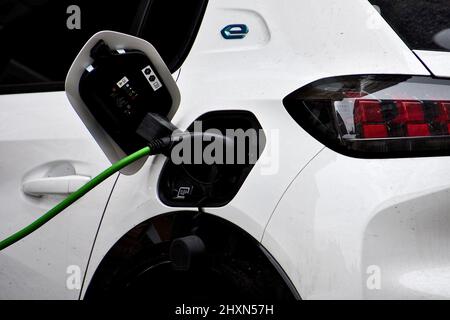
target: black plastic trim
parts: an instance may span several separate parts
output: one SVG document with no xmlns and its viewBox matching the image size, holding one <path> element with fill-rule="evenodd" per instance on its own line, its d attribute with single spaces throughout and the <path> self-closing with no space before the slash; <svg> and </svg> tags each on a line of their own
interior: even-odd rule
<svg viewBox="0 0 450 320">
<path fill-rule="evenodd" d="M 197 17 L 196 21 L 195 22 L 195 27 L 193 28 L 188 41 L 185 46 L 182 54 L 180 54 L 177 60 L 177 62 L 170 66 L 169 70 L 173 73 L 174 72 L 180 68 L 186 59 L 190 52 L 197 36 L 207 8 L 208 2 L 208 0 L 204 0 L 203 8 L 202 9 Z"/>
<path fill-rule="evenodd" d="M 167 63 L 169 70 L 173 73 L 177 71 L 182 65 L 188 56 L 197 36 L 199 30 L 208 5 L 208 0 L 203 0 L 203 2 L 197 16 L 193 20 L 194 26 L 184 44 L 180 53 L 177 54 L 175 59 Z M 42 92 L 64 91 L 64 81 L 56 81 L 48 83 L 42 82 L 37 83 L 11 84 L 0 84 L 0 95 L 7 94 L 33 93 Z M 132 27 L 130 34 L 137 36 L 141 36 L 142 33 L 144 33 L 146 28 L 153 27 L 148 25 L 147 24 L 147 19 L 153 4 L 156 0 L 144 0 L 139 6 L 147 12 L 143 12 L 135 19 L 137 19 Z"/>
<path fill-rule="evenodd" d="M 9 85 L 0 85 L 0 95 L 11 94 L 30 93 L 45 92 L 64 91 L 64 81 L 55 81 L 57 82 L 41 83 L 31 83 L 27 84 Z"/>
<path fill-rule="evenodd" d="M 187 164 L 175 165 L 168 157 L 161 171 L 158 181 L 158 198 L 166 205 L 172 207 L 222 207 L 228 204 L 238 193 L 251 171 L 253 170 L 254 164 L 248 163 L 240 165 L 226 164 L 218 165 L 217 180 L 213 182 L 209 181 L 207 182 L 199 178 L 199 174 L 203 174 L 209 170 L 212 172 L 214 165 L 201 164 L 197 165 L 193 164 Z M 224 132 L 227 129 L 241 129 L 246 130 L 251 129 L 260 130 L 264 134 L 258 137 L 258 159 L 265 147 L 266 138 L 262 127 L 255 115 L 251 112 L 246 110 L 218 110 L 205 113 L 193 121 L 202 121 L 204 131 L 210 128 L 218 129 Z M 194 195 L 190 195 L 190 199 L 175 200 L 170 196 L 171 192 L 170 186 L 182 183 L 187 183 L 192 186 L 191 191 L 198 190 L 202 190 Z M 194 123 L 192 123 L 187 130 L 191 132 L 194 130 Z"/>
<path fill-rule="evenodd" d="M 278 262 L 270 253 L 260 242 L 258 246 L 258 247 L 268 260 L 273 266 L 276 270 L 287 286 L 291 292 L 295 300 L 302 300 L 301 296 L 295 287 L 293 283 L 287 274 Z"/>
</svg>

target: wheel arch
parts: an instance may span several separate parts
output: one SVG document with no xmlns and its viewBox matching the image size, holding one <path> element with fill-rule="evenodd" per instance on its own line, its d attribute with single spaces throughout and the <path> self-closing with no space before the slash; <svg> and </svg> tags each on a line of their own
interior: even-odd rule
<svg viewBox="0 0 450 320">
<path fill-rule="evenodd" d="M 165 246 L 173 240 L 187 235 L 198 234 L 204 241 L 208 249 L 208 254 L 221 255 L 233 261 L 239 260 L 249 271 L 249 277 L 254 277 L 251 281 L 264 282 L 264 288 L 270 288 L 271 291 L 275 290 L 280 298 L 291 298 L 297 300 L 301 298 L 288 276 L 269 252 L 263 247 L 261 243 L 244 230 L 229 221 L 215 215 L 201 211 L 179 211 L 166 213 L 155 216 L 140 223 L 127 232 L 112 246 L 101 260 L 87 286 L 84 299 L 94 299 L 100 297 L 119 274 L 121 269 L 137 260 L 141 256 L 146 254 L 146 248 L 153 246 Z"/>
</svg>

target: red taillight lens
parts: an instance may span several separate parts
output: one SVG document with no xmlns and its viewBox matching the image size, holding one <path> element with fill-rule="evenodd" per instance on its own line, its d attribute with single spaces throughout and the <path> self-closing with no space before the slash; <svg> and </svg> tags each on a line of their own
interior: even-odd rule
<svg viewBox="0 0 450 320">
<path fill-rule="evenodd" d="M 363 125 L 362 126 L 362 136 L 365 138 L 384 138 L 388 137 L 388 130 L 386 125 L 380 124 L 365 124 Z"/>
<path fill-rule="evenodd" d="M 383 122 L 383 116 L 380 102 L 375 100 L 358 100 L 358 98 L 355 102 L 354 112 L 355 124 L 376 123 Z"/>
<path fill-rule="evenodd" d="M 392 100 L 387 101 L 371 100 L 360 100 L 356 99 L 354 102 L 354 120 L 356 128 L 356 135 L 362 138 L 376 138 L 399 137 L 410 137 L 431 136 L 430 128 L 433 122 L 439 120 L 431 118 L 427 120 L 425 114 L 425 105 L 419 101 Z M 391 105 L 387 112 L 383 112 L 383 105 Z"/>
<path fill-rule="evenodd" d="M 439 109 L 438 110 L 438 116 L 437 120 L 440 124 L 443 129 L 443 133 L 444 132 L 448 134 L 450 133 L 450 102 L 439 102 L 438 105 Z"/>
<path fill-rule="evenodd" d="M 285 107 L 298 123 L 312 135 L 328 146 L 338 151 L 357 156 L 389 157 L 423 155 L 450 154 L 450 81 L 410 76 L 349 76 L 320 80 L 296 91 L 284 99 Z"/>
<path fill-rule="evenodd" d="M 407 124 L 406 127 L 406 136 L 411 137 L 424 137 L 432 135 L 430 133 L 429 125 L 427 124 Z"/>
<path fill-rule="evenodd" d="M 397 111 L 398 109 L 398 116 L 391 122 L 394 124 L 401 127 L 404 126 L 403 135 L 399 136 L 411 137 L 430 136 L 430 129 L 429 125 L 426 121 L 425 116 L 424 106 L 421 102 L 417 101 L 396 101 Z"/>
<path fill-rule="evenodd" d="M 362 100 L 356 99 L 354 109 L 354 121 L 356 126 L 358 126 L 361 135 L 366 138 L 383 138 L 388 137 L 388 129 L 384 122 L 381 105 L 379 101 L 373 100 Z"/>
<path fill-rule="evenodd" d="M 418 101 L 403 101 L 399 100 L 401 101 L 396 101 L 397 111 L 398 109 L 398 115 L 393 121 L 401 124 L 404 123 L 417 122 L 421 122 L 425 121 L 425 115 L 422 103 Z"/>
<path fill-rule="evenodd" d="M 441 121 L 450 122 L 450 102 L 439 102 L 439 118 Z"/>
</svg>

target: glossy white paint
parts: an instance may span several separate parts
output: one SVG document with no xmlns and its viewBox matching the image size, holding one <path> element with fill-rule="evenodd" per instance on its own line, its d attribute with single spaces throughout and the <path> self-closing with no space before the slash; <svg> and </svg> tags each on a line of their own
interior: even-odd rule
<svg viewBox="0 0 450 320">
<path fill-rule="evenodd" d="M 204 209 L 208 212 L 220 216 L 236 224 L 263 243 L 286 271 L 303 298 L 365 298 L 413 296 L 418 291 L 420 297 L 445 296 L 448 289 L 432 285 L 442 278 L 448 261 L 445 208 L 448 200 L 444 197 L 448 184 L 448 158 L 381 160 L 359 160 L 338 155 L 324 147 L 299 127 L 286 112 L 281 101 L 287 94 L 312 81 L 325 77 L 349 74 L 402 74 L 429 75 L 428 71 L 366 0 L 344 1 L 340 0 L 262 1 L 217 0 L 210 1 L 196 41 L 182 69 L 178 83 L 182 95 L 181 104 L 172 122 L 183 129 L 199 116 L 208 111 L 242 109 L 254 112 L 268 136 L 268 146 L 238 194 L 226 207 Z M 64 290 L 63 276 L 68 263 L 85 265 L 102 210 L 96 209 L 74 207 L 56 219 L 21 244 L 0 254 L 0 297 L 42 297 L 77 298 L 80 292 Z M 97 267 L 106 253 L 122 235 L 141 222 L 159 214 L 181 210 L 165 206 L 158 200 L 156 186 L 164 157 L 150 158 L 135 176 L 120 176 L 111 198 L 96 241 L 84 285 L 85 290 Z M 3 164 L 18 177 L 0 185 L 0 195 L 7 194 L 11 201 L 10 210 L 1 212 L 0 218 L 12 223 L 0 235 L 4 235 L 28 221 L 25 214 L 35 213 L 30 204 L 23 209 L 24 217 L 17 221 L 6 215 L 23 201 L 18 185 L 26 171 L 38 177 L 40 165 L 53 160 L 70 160 L 77 164 L 94 154 L 85 144 L 71 148 L 66 135 L 85 137 L 86 131 L 79 133 L 63 122 L 57 122 L 54 117 L 72 117 L 65 108 L 65 114 L 32 112 L 31 127 L 0 131 L 0 140 L 16 139 L 14 130 L 30 136 L 38 123 L 50 141 L 39 149 L 28 146 L 35 153 L 32 159 L 35 163 L 21 162 L 21 149 L 16 150 L 10 162 Z M 244 22 L 251 29 L 246 39 L 226 41 L 219 32 L 225 25 Z M 382 270 L 382 291 L 368 291 L 365 286 L 367 265 L 377 264 Z M 62 93 L 32 95 L 33 102 L 54 109 L 68 102 L 62 100 Z M 103 185 L 76 206 L 105 205 L 110 185 Z M 11 108 L 28 103 L 29 95 L 17 95 L 6 99 Z M 415 225 L 415 232 L 404 219 L 428 222 L 424 228 Z M 21 122 L 4 109 L 2 114 L 12 125 Z M 271 158 L 277 155 L 272 172 L 269 165 Z M 426 250 L 431 251 L 424 260 L 420 254 Z M 61 156 L 59 147 L 71 153 Z M 88 169 L 78 173 L 93 174 Z M 42 242 L 45 250 L 37 251 Z M 76 243 L 77 255 L 72 252 Z"/>
<path fill-rule="evenodd" d="M 435 51 L 413 50 L 422 61 L 430 70 L 435 76 L 442 77 L 450 77 L 450 52 L 439 51 Z"/>
<path fill-rule="evenodd" d="M 80 188 L 85 184 L 91 180 L 91 177 L 79 175 L 63 175 L 65 176 L 51 177 L 46 177 L 27 180 L 23 182 L 22 187 L 23 192 L 27 195 L 33 196 L 60 195 L 68 195 L 74 192 Z"/>
<path fill-rule="evenodd" d="M 41 197 L 27 195 L 22 191 L 23 183 L 47 177 L 56 177 L 72 175 L 94 176 L 110 164 L 67 101 L 64 92 L 50 93 L 7 95 L 0 96 L 0 148 L 2 156 L 0 160 L 0 202 L 0 238 L 3 239 L 29 224 L 63 199 L 66 195 L 49 194 Z M 117 174 L 108 180 L 43 227 L 25 239 L 0 252 L 0 299 L 78 299 L 79 290 L 69 290 L 66 285 L 67 269 L 70 265 L 77 265 L 83 275 L 96 231 Z"/>
<path fill-rule="evenodd" d="M 371 160 L 348 158 L 325 148 L 296 178 L 277 207 L 263 239 L 263 245 L 269 250 L 288 273 L 304 299 L 400 299 L 427 298 L 449 298 L 447 281 L 443 274 L 450 262 L 450 214 L 450 158 L 430 158 Z M 379 274 L 379 290 L 372 282 Z"/>
<path fill-rule="evenodd" d="M 209 111 L 243 109 L 254 113 L 265 130 L 268 140 L 268 146 L 237 195 L 227 206 L 220 208 L 205 208 L 207 212 L 229 220 L 245 230 L 256 239 L 261 240 L 268 222 L 285 191 L 301 170 L 322 150 L 323 146 L 301 129 L 286 112 L 281 101 L 288 93 L 314 80 L 332 75 L 371 73 L 393 73 L 427 75 L 427 71 L 420 62 L 366 1 L 279 1 L 256 1 L 245 3 L 236 0 L 210 2 L 196 41 L 182 69 L 178 82 L 182 96 L 181 105 L 173 120 L 174 124 L 184 129 L 199 116 Z M 136 177 L 120 177 L 107 210 L 97 241 L 86 279 L 86 286 L 105 253 L 124 233 L 139 223 L 156 215 L 176 210 L 162 205 L 157 198 L 156 182 L 164 160 L 159 156 L 152 165 L 150 159 Z M 247 23 L 251 33 L 245 39 L 228 41 L 221 38 L 220 31 L 226 24 Z M 274 171 L 270 173 L 270 159 L 275 161 Z M 289 260 L 281 259 L 283 267 L 290 264 Z M 293 270 L 289 269 L 289 276 L 294 278 Z M 289 252 L 294 260 L 296 252 Z M 269 233 L 276 239 L 279 234 Z"/>
<path fill-rule="evenodd" d="M 321 145 L 299 128 L 286 112 L 281 101 L 287 94 L 312 81 L 323 77 L 341 74 L 370 73 L 396 73 L 427 74 L 426 69 L 366 1 L 356 1 L 351 4 L 330 0 L 326 1 L 271 1 L 244 3 L 240 1 L 217 1 L 209 5 L 196 42 L 183 68 L 178 84 L 182 93 L 182 102 L 176 118 L 189 118 L 188 124 L 199 115 L 211 110 L 224 109 L 244 109 L 253 111 L 268 135 L 269 147 L 263 155 L 269 157 L 275 150 L 270 150 L 270 146 L 279 150 L 277 171 L 271 175 L 260 174 L 265 158 L 257 164 L 235 199 L 227 207 L 207 209 L 212 213 L 228 218 L 245 229 L 257 239 L 261 239 L 263 230 L 275 206 L 289 183 L 295 176 L 320 149 Z M 230 13 L 236 13 L 257 34 L 239 41 L 225 41 L 218 31 L 224 26 L 237 20 Z M 346 12 L 352 16 L 352 22 L 363 27 L 357 29 L 338 18 Z M 278 143 L 271 134 L 279 134 Z M 354 39 L 358 39 L 357 51 Z M 253 47 L 256 42 L 260 44 L 258 48 Z M 261 27 L 263 23 L 267 30 Z"/>
</svg>

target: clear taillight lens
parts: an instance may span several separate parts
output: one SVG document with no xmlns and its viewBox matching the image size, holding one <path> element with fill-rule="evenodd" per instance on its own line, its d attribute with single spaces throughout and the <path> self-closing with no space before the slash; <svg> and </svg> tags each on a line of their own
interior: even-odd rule
<svg viewBox="0 0 450 320">
<path fill-rule="evenodd" d="M 353 156 L 362 157 L 400 157 L 446 155 L 450 155 L 450 81 L 416 76 L 400 76 L 366 75 L 329 78 L 317 81 L 298 90 L 286 97 L 283 102 L 288 112 L 309 133 L 327 146 L 339 152 Z"/>
</svg>

